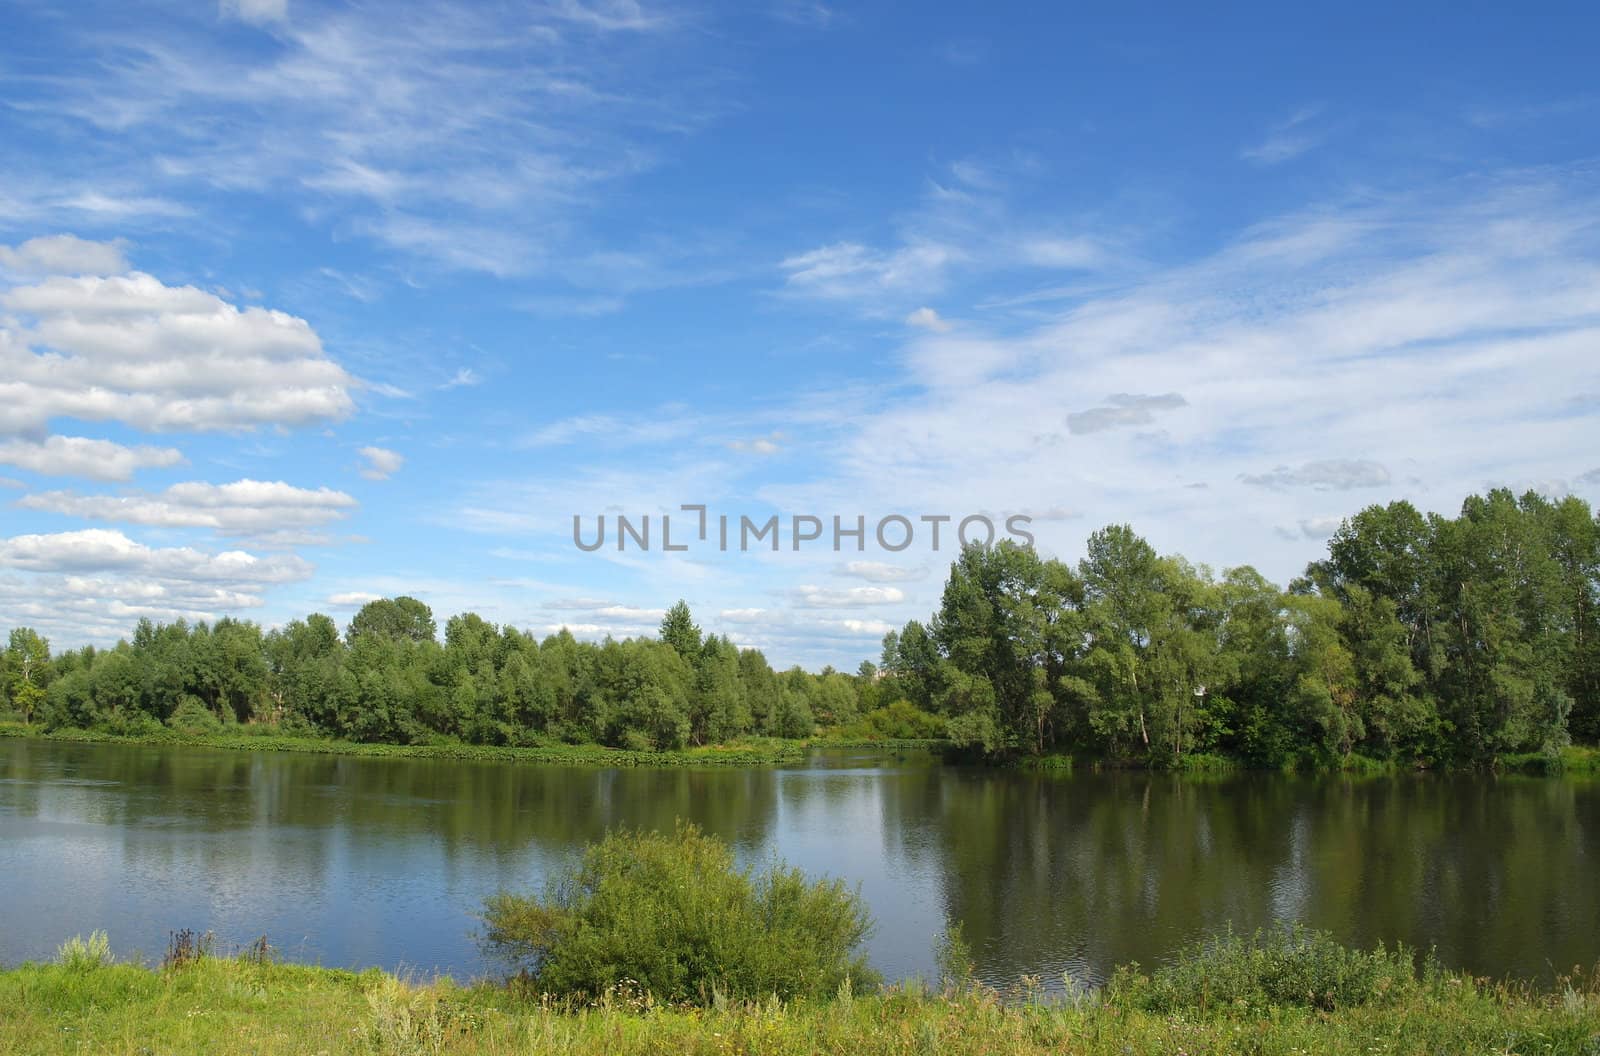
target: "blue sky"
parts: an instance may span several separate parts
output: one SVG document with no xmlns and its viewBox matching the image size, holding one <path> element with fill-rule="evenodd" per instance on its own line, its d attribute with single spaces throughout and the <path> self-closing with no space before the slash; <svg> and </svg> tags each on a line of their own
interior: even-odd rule
<svg viewBox="0 0 1600 1056">
<path fill-rule="evenodd" d="M 1027 515 L 1040 549 L 1073 560 L 1095 527 L 1129 521 L 1159 548 L 1220 569 L 1248 562 L 1283 582 L 1317 556 L 1340 516 L 1395 497 L 1451 513 L 1465 494 L 1498 484 L 1600 500 L 1600 91 L 1591 54 L 1600 19 L 1592 5 L 1340 5 L 1321 8 L 918 5 L 557 3 L 325 5 L 293 0 L 6 6 L 0 23 L 0 625 L 33 624 L 59 645 L 113 641 L 137 620 L 242 616 L 271 625 L 316 609 L 346 620 L 365 598 L 402 592 L 542 632 L 641 634 L 681 595 L 706 627 L 766 650 L 773 662 L 855 667 L 888 628 L 933 608 L 951 550 L 830 547 L 755 553 L 578 551 L 571 518 L 672 513 L 691 502 L 728 515 L 841 517 Z"/>
</svg>

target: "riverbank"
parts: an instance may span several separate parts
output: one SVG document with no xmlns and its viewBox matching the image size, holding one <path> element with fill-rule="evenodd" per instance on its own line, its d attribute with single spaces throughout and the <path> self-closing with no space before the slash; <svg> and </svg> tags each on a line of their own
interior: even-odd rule
<svg viewBox="0 0 1600 1056">
<path fill-rule="evenodd" d="M 533 747 L 509 747 L 447 743 L 411 745 L 354 742 L 284 735 L 270 732 L 186 734 L 176 730 L 160 730 L 133 735 L 67 728 L 51 731 L 19 724 L 0 724 L 0 738 L 29 738 L 76 743 L 141 744 L 200 747 L 247 751 L 293 752 L 381 758 L 396 758 L 497 761 L 535 764 L 596 767 L 677 766 L 768 766 L 801 762 L 806 756 L 810 742 L 759 739 L 673 751 L 640 751 L 593 745 L 556 745 Z"/>
<path fill-rule="evenodd" d="M 673 751 L 640 751 L 596 745 L 562 744 L 532 747 L 510 747 L 447 743 L 411 745 L 354 742 L 279 734 L 264 726 L 238 728 L 239 732 L 191 734 L 161 727 L 139 735 L 67 728 L 52 731 L 18 723 L 0 723 L 0 738 L 25 738 L 74 743 L 136 744 L 201 747 L 232 750 L 311 753 L 380 758 L 399 758 L 514 762 L 542 765 L 597 767 L 676 767 L 775 766 L 802 763 L 814 748 L 892 752 L 937 751 L 943 742 L 928 740 L 793 740 L 758 738 Z"/>
<path fill-rule="evenodd" d="M 361 973 L 245 959 L 205 958 L 172 968 L 103 963 L 91 955 L 72 963 L 24 966 L 0 973 L 0 1051 L 35 1056 L 75 1053 L 279 1054 L 499 1054 L 545 1052 L 600 1056 L 627 1054 L 969 1054 L 1292 1053 L 1336 1054 L 1474 1052 L 1592 1055 L 1600 1044 L 1600 980 L 1569 980 L 1550 991 L 1488 983 L 1457 975 L 1441 976 L 1401 999 L 1328 1010 L 1292 1005 L 1248 1012 L 1236 1007 L 1181 1007 L 1155 1013 L 1133 998 L 1085 998 L 1075 1003 L 1047 1002 L 975 988 L 931 992 L 916 984 L 816 1003 L 721 1004 L 706 1008 L 660 1007 L 643 998 L 613 995 L 585 1007 L 520 998 L 500 987 L 402 979 L 374 970 Z"/>
<path fill-rule="evenodd" d="M 633 767 L 782 766 L 803 762 L 813 749 L 854 750 L 893 753 L 918 752 L 943 753 L 950 743 L 936 739 L 877 739 L 815 737 L 806 739 L 748 738 L 729 743 L 665 751 L 642 751 L 596 745 L 561 744 L 527 747 L 472 745 L 457 742 L 407 745 L 355 742 L 280 734 L 269 726 L 240 726 L 236 732 L 192 733 L 157 726 L 142 734 L 124 734 L 69 728 L 48 731 L 37 725 L 0 722 L 0 738 L 31 738 L 73 743 L 149 744 L 254 751 L 279 751 L 368 757 L 517 762 L 540 765 L 596 767 Z M 1499 757 L 1490 772 L 1539 776 L 1600 776 L 1600 748 L 1571 744 L 1552 755 L 1532 753 Z M 1057 754 L 1021 757 L 1000 764 L 1024 770 L 1065 774 L 1078 770 L 1151 769 L 1141 763 Z M 1352 755 L 1335 767 L 1309 768 L 1283 767 L 1280 772 L 1377 776 L 1414 772 L 1421 768 Z M 1161 771 L 1199 776 L 1249 772 L 1253 769 L 1240 760 L 1213 754 L 1186 755 L 1181 766 Z"/>
</svg>

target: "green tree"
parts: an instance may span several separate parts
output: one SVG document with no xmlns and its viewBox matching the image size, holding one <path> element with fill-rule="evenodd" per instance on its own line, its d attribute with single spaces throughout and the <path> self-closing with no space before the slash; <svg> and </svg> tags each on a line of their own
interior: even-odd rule
<svg viewBox="0 0 1600 1056">
<path fill-rule="evenodd" d="M 22 714 L 24 722 L 31 723 L 44 704 L 51 673 L 49 642 L 30 627 L 17 627 L 10 631 L 6 648 L 0 656 L 0 686 L 13 708 Z"/>
<path fill-rule="evenodd" d="M 661 623 L 659 635 L 661 640 L 671 647 L 687 662 L 693 664 L 698 660 L 702 647 L 701 630 L 693 621 L 687 602 L 681 599 L 668 610 Z"/>
<path fill-rule="evenodd" d="M 353 645 L 360 637 L 369 636 L 416 643 L 435 640 L 436 626 L 430 607 L 411 596 L 399 596 L 391 599 L 379 599 L 366 603 L 351 621 L 347 629 L 347 640 Z"/>
</svg>

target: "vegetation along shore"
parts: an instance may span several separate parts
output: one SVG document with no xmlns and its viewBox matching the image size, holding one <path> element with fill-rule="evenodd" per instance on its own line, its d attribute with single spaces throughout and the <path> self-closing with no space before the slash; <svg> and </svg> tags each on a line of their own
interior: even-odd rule
<svg viewBox="0 0 1600 1056">
<path fill-rule="evenodd" d="M 407 596 L 368 602 L 343 630 L 322 613 L 268 631 L 247 622 L 140 624 L 116 647 L 57 651 L 28 627 L 13 628 L 0 659 L 0 718 L 17 730 L 82 731 L 140 739 L 188 738 L 231 747 L 305 748 L 309 742 L 372 745 L 534 761 L 777 762 L 794 758 L 801 742 L 943 741 L 968 759 L 1050 766 L 1073 761 L 1195 770 L 1238 767 L 1361 770 L 1505 768 L 1540 773 L 1595 771 L 1600 730 L 1600 528 L 1587 502 L 1497 491 L 1465 500 L 1459 517 L 1425 516 L 1405 502 L 1369 507 L 1344 522 L 1303 576 L 1281 588 L 1246 566 L 1217 573 L 1177 556 L 1161 556 L 1127 525 L 1095 531 L 1076 565 L 1008 543 L 964 549 L 951 567 L 937 613 L 885 635 L 880 656 L 852 672 L 775 670 L 761 652 L 700 629 L 682 601 L 666 612 L 658 637 L 584 642 L 564 630 L 541 638 L 468 612 L 449 618 L 441 636 L 430 608 Z"/>
</svg>

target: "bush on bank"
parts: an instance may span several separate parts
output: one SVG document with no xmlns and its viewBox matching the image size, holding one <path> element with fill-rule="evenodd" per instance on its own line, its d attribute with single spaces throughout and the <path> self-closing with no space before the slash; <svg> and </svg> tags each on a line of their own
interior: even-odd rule
<svg viewBox="0 0 1600 1056">
<path fill-rule="evenodd" d="M 588 848 L 578 868 L 554 881 L 542 897 L 503 892 L 490 898 L 484 908 L 485 943 L 521 969 L 525 986 L 561 997 L 593 998 L 617 987 L 649 994 L 660 1001 L 702 1003 L 720 999 L 827 998 L 844 989 L 875 988 L 881 979 L 867 964 L 860 948 L 872 925 L 861 896 L 838 881 L 810 881 L 800 871 L 777 863 L 761 871 L 737 868 L 729 847 L 690 824 L 680 823 L 674 833 L 616 832 Z"/>
<path fill-rule="evenodd" d="M 198 957 L 161 970 L 111 961 L 85 940 L 89 953 L 70 964 L 31 964 L 0 973 L 0 1052 L 48 1056 L 84 1053 L 289 1056 L 524 1056 L 531 1052 L 587 1056 L 696 1056 L 837 1054 L 977 1056 L 1130 1056 L 1213 1053 L 1362 1056 L 1374 1053 L 1513 1053 L 1590 1056 L 1600 1047 L 1600 975 L 1570 976 L 1549 989 L 1493 984 L 1449 973 L 1379 1000 L 1320 1009 L 1297 1002 L 1260 1011 L 1227 1004 L 1182 1005 L 1157 1013 L 1133 986 L 1074 1001 L 1010 999 L 976 985 L 934 992 L 914 982 L 875 992 L 840 993 L 820 1001 L 721 1001 L 706 1007 L 666 1004 L 613 990 L 588 1001 L 533 998 L 518 988 L 405 979 L 374 970 L 359 973 L 246 958 Z"/>
</svg>

